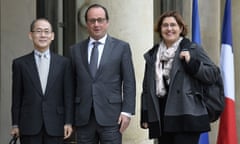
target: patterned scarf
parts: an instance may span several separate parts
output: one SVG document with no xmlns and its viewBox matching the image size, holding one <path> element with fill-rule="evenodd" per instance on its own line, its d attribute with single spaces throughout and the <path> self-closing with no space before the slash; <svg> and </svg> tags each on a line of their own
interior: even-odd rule
<svg viewBox="0 0 240 144">
<path fill-rule="evenodd" d="M 156 93 L 157 97 L 164 97 L 167 93 L 166 85 L 165 84 L 169 85 L 170 81 L 170 71 L 172 67 L 172 63 L 175 55 L 175 53 L 179 45 L 179 44 L 183 38 L 181 37 L 170 47 L 168 49 L 163 41 L 160 42 L 157 54 L 157 56 L 155 64 L 155 68 L 156 86 Z"/>
</svg>

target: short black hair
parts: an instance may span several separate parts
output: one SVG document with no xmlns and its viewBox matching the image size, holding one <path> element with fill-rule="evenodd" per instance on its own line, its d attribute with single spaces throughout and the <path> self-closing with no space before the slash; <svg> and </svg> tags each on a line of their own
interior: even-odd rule
<svg viewBox="0 0 240 144">
<path fill-rule="evenodd" d="M 106 20 L 109 20 L 109 17 L 107 9 L 103 6 L 99 4 L 94 4 L 90 5 L 87 9 L 85 13 L 85 20 L 87 23 L 87 17 L 88 11 L 92 8 L 102 8 L 104 10 L 105 14 Z"/>
<path fill-rule="evenodd" d="M 30 26 L 30 32 L 33 32 L 35 25 L 36 22 L 40 20 L 47 21 L 50 25 L 51 26 L 51 30 L 52 30 L 52 26 L 50 22 L 47 18 L 38 18 L 34 20 L 33 20 Z"/>
</svg>

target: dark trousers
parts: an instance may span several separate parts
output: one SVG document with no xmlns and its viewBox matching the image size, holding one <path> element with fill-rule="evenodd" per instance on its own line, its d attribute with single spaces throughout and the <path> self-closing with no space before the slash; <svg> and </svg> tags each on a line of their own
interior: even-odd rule
<svg viewBox="0 0 240 144">
<path fill-rule="evenodd" d="M 188 132 L 186 133 L 163 133 L 163 135 L 162 136 L 158 138 L 158 144 L 198 144 L 199 139 L 200 135 L 200 133 L 196 133 L 192 132 L 193 133 Z"/>
<path fill-rule="evenodd" d="M 36 135 L 22 135 L 20 136 L 20 140 L 21 144 L 63 144 L 63 137 L 57 136 L 52 136 L 48 135 L 44 127 L 43 127 L 40 132 Z"/>
<path fill-rule="evenodd" d="M 77 144 L 116 144 L 121 144 L 122 142 L 122 136 L 119 130 L 119 125 L 113 126 L 102 126 L 97 123 L 93 110 L 91 113 L 90 119 L 88 124 L 83 126 L 77 127 Z"/>
</svg>

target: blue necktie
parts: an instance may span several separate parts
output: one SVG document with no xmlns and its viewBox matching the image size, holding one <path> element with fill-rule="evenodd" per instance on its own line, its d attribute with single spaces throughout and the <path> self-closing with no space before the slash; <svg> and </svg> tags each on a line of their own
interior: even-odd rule
<svg viewBox="0 0 240 144">
<path fill-rule="evenodd" d="M 90 59 L 90 63 L 89 66 L 92 77 L 94 78 L 96 74 L 98 67 L 97 69 L 98 65 L 97 67 L 98 63 L 98 45 L 101 43 L 97 41 L 95 42 L 93 42 L 93 46 Z"/>
</svg>

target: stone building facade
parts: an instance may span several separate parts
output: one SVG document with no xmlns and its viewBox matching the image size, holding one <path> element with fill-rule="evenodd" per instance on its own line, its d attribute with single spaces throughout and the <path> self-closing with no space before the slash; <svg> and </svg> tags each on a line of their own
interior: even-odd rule
<svg viewBox="0 0 240 144">
<path fill-rule="evenodd" d="M 144 63 L 143 54 L 158 40 L 153 31 L 154 21 L 162 12 L 171 9 L 175 9 L 181 12 L 191 31 L 191 14 L 192 0 L 50 0 L 0 0 L 0 81 L 0 137 L 1 143 L 7 143 L 10 138 L 11 120 L 10 108 L 11 104 L 11 65 L 13 59 L 33 50 L 32 44 L 27 35 L 28 34 L 31 21 L 37 17 L 45 16 L 53 21 L 54 31 L 56 35 L 52 49 L 57 53 L 68 56 L 68 47 L 73 44 L 87 37 L 87 33 L 83 20 L 83 13 L 85 8 L 92 3 L 100 3 L 108 8 L 110 17 L 110 27 L 108 32 L 114 36 L 129 42 L 131 46 L 133 54 L 133 59 L 135 68 L 137 85 L 137 97 L 136 114 L 133 118 L 130 126 L 124 134 L 123 139 L 123 144 L 150 144 L 155 142 L 148 140 L 148 134 L 146 130 L 142 130 L 139 125 L 140 115 L 140 99 L 144 67 Z M 221 41 L 221 35 L 222 23 L 225 0 L 199 0 L 199 9 L 202 45 L 207 51 L 210 57 L 219 65 Z M 240 11 L 240 0 L 232 0 L 232 16 L 233 42 L 235 66 L 235 87 L 236 112 L 238 131 L 238 138 L 240 135 L 240 113 L 239 109 L 240 105 L 240 89 L 237 88 L 240 86 L 240 65 L 239 61 L 240 57 L 240 22 L 238 14 Z M 218 128 L 218 122 L 212 123 L 212 130 L 210 133 L 210 143 L 216 143 Z M 191 33 L 187 36 L 191 38 Z"/>
</svg>

